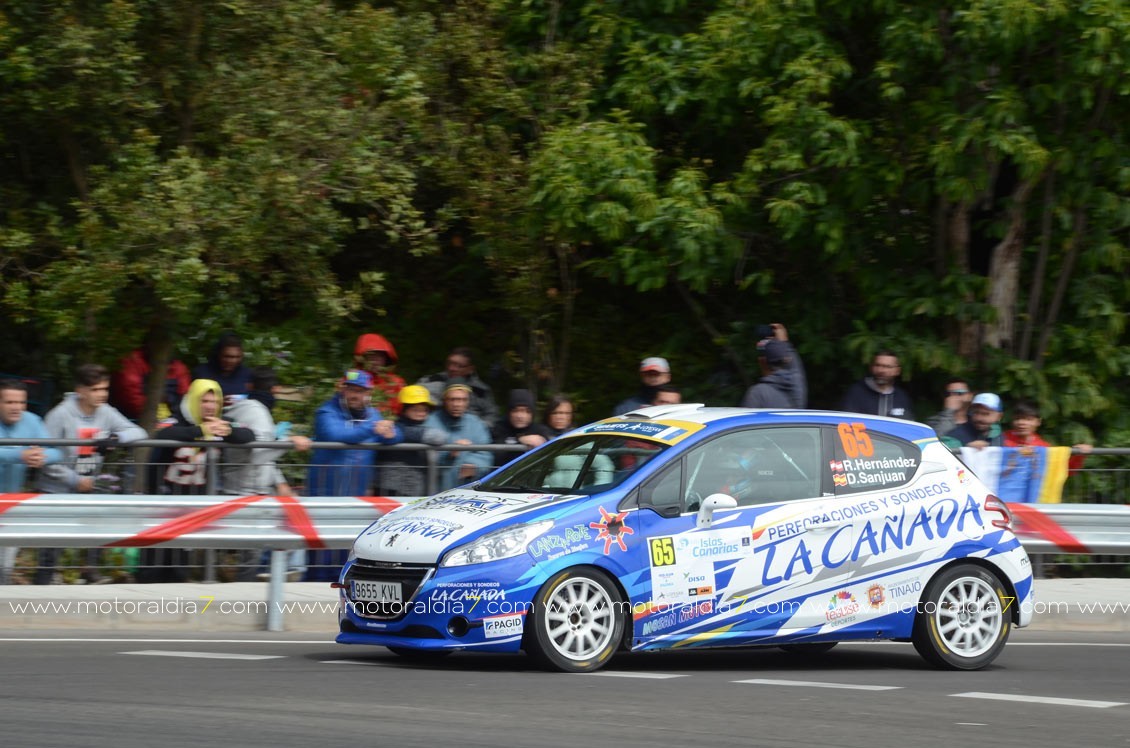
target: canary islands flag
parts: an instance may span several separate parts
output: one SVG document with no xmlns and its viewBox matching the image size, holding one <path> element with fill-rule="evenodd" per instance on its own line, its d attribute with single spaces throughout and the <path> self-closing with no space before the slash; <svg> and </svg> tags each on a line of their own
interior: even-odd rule
<svg viewBox="0 0 1130 748">
<path fill-rule="evenodd" d="M 1020 503 L 1061 503 L 1062 489 L 1068 474 L 1068 463 L 1071 452 L 1071 447 L 989 447 L 981 449 L 962 447 L 961 458 L 996 496 L 1007 502 Z"/>
</svg>

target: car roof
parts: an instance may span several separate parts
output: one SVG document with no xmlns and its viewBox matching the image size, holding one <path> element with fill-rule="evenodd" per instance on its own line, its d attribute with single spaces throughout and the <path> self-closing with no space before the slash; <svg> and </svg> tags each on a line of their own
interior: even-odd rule
<svg viewBox="0 0 1130 748">
<path fill-rule="evenodd" d="M 655 422 L 669 424 L 675 422 L 699 424 L 709 433 L 721 428 L 738 425 L 781 424 L 793 423 L 818 424 L 838 424 L 846 421 L 865 422 L 880 431 L 911 440 L 936 439 L 936 434 L 932 428 L 922 423 L 883 416 L 830 410 L 772 409 L 755 409 L 735 407 L 710 407 L 700 403 L 650 406 L 599 421 L 605 425 Z"/>
</svg>

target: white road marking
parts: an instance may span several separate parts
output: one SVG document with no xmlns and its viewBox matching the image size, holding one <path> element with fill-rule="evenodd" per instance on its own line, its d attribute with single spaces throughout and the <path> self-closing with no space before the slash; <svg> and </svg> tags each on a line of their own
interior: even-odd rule
<svg viewBox="0 0 1130 748">
<path fill-rule="evenodd" d="M 889 686 L 858 684 L 848 684 L 817 681 L 784 680 L 776 679 L 749 679 L 736 681 L 734 683 L 804 687 L 826 688 L 856 690 L 875 691 L 897 690 L 903 688 L 899 686 Z"/>
<path fill-rule="evenodd" d="M 957 723 L 953 723 L 957 726 L 987 726 L 989 725 L 986 723 L 959 722 Z"/>
<path fill-rule="evenodd" d="M 1127 705 L 1123 702 L 1073 699 L 1056 697 L 1045 697 L 1017 694 L 1008 694 L 985 692 L 966 692 L 949 695 L 955 697 L 1042 704 L 1085 707 L 1090 708 L 1108 708 Z"/>
<path fill-rule="evenodd" d="M 256 660 L 276 659 L 286 657 L 281 655 L 256 655 L 232 653 L 198 652 L 167 650 L 142 650 L 136 651 L 121 652 L 118 654 L 133 655 L 213 659 Z"/>
<path fill-rule="evenodd" d="M 373 661 L 365 661 L 342 659 L 344 660 L 334 660 L 320 661 L 320 664 L 331 664 L 352 665 L 375 666 L 383 666 L 384 663 Z"/>
<path fill-rule="evenodd" d="M 685 677 L 687 675 L 679 674 L 653 673 L 645 672 L 603 671 L 592 673 L 582 674 L 585 675 L 611 677 L 633 678 L 646 679 L 669 679 Z"/>
</svg>

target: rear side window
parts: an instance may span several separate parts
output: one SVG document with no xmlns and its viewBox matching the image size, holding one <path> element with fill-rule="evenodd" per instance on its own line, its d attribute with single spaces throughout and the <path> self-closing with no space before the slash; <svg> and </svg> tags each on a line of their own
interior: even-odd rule
<svg viewBox="0 0 1130 748">
<path fill-rule="evenodd" d="M 834 447 L 834 459 L 829 461 L 836 495 L 847 495 L 902 486 L 912 480 L 921 460 L 921 450 L 913 443 L 875 432 L 861 422 L 845 421 L 838 424 Z"/>
</svg>

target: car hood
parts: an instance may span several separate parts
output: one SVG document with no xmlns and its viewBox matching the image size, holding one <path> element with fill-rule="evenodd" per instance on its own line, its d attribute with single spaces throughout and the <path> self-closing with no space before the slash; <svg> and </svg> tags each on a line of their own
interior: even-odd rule
<svg viewBox="0 0 1130 748">
<path fill-rule="evenodd" d="M 569 498 L 583 498 L 541 493 L 491 493 L 465 489 L 453 489 L 398 509 L 375 522 L 359 536 L 354 545 L 354 551 L 359 558 L 384 561 L 422 563 L 436 563 L 444 550 L 478 534 L 482 529 L 505 520 L 513 522 L 523 521 L 525 515 L 540 507 Z"/>
</svg>

